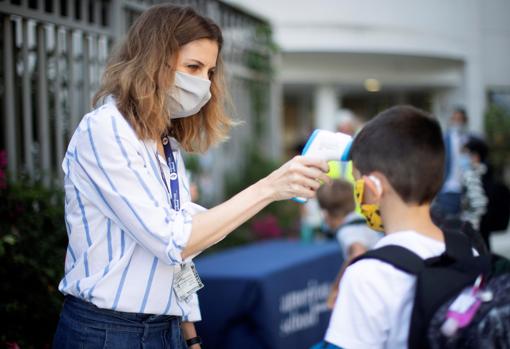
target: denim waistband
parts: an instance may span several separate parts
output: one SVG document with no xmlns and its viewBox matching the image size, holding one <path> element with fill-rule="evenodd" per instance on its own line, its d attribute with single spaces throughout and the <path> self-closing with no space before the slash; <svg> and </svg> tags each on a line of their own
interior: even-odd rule
<svg viewBox="0 0 510 349">
<path fill-rule="evenodd" d="M 167 315 L 161 315 L 123 312 L 99 308 L 91 303 L 70 295 L 66 295 L 63 308 L 63 316 L 68 316 L 75 320 L 88 323 L 94 327 L 99 328 L 123 327 L 134 331 L 160 330 L 166 328 L 170 328 L 175 322 L 180 323 L 182 317 Z"/>
</svg>

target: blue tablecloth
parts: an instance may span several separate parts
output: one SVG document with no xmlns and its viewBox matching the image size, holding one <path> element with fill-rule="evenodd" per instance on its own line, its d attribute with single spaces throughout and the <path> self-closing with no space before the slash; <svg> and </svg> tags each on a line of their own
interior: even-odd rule
<svg viewBox="0 0 510 349">
<path fill-rule="evenodd" d="M 298 241 L 274 240 L 241 247 L 196 259 L 196 267 L 206 287 L 198 292 L 203 320 L 196 325 L 207 349 L 224 349 L 235 348 L 250 349 L 307 348 L 323 338 L 330 316 L 325 303 L 332 283 L 342 262 L 339 246 L 335 242 L 308 244 L 304 244 Z"/>
</svg>

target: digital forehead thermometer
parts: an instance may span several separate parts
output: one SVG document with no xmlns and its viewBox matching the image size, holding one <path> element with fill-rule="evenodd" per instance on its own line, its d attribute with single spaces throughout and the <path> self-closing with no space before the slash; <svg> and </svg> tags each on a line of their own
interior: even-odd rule
<svg viewBox="0 0 510 349">
<path fill-rule="evenodd" d="M 316 129 L 311 135 L 304 147 L 301 155 L 306 157 L 319 159 L 327 161 L 335 160 L 336 161 L 348 161 L 349 152 L 352 141 L 352 137 L 344 133 L 327 131 L 327 130 Z M 302 203 L 305 203 L 308 199 L 297 197 L 292 200 Z"/>
</svg>

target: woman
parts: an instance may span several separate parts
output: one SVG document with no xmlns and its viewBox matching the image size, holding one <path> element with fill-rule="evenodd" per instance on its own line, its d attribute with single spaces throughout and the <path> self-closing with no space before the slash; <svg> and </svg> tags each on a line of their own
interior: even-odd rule
<svg viewBox="0 0 510 349">
<path fill-rule="evenodd" d="M 180 150 L 203 151 L 225 138 L 232 122 L 223 112 L 222 62 L 220 56 L 222 37 L 219 27 L 210 20 L 199 15 L 190 8 L 162 5 L 150 8 L 138 18 L 106 68 L 102 85 L 94 100 L 97 108 L 83 118 L 70 142 L 63 164 L 65 175 L 66 217 L 69 239 L 64 278 L 58 287 L 66 296 L 54 343 L 55 348 L 99 347 L 138 348 L 142 345 L 165 348 L 201 348 L 193 323 L 200 319 L 196 290 L 201 286 L 193 271 L 191 258 L 223 238 L 271 202 L 296 197 L 312 197 L 319 186 L 319 181 L 328 181 L 326 162 L 297 157 L 224 203 L 207 211 L 191 202 Z"/>
</svg>

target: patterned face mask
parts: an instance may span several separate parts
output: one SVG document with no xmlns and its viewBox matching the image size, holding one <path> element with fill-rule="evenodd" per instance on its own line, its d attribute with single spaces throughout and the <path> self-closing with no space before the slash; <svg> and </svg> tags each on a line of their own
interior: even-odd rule
<svg viewBox="0 0 510 349">
<path fill-rule="evenodd" d="M 355 202 L 361 213 L 365 219 L 369 227 L 374 230 L 380 232 L 384 231 L 384 227 L 382 222 L 382 218 L 380 213 L 379 204 L 362 204 L 363 197 L 365 184 L 365 180 L 362 178 L 355 181 L 354 192 Z"/>
</svg>

